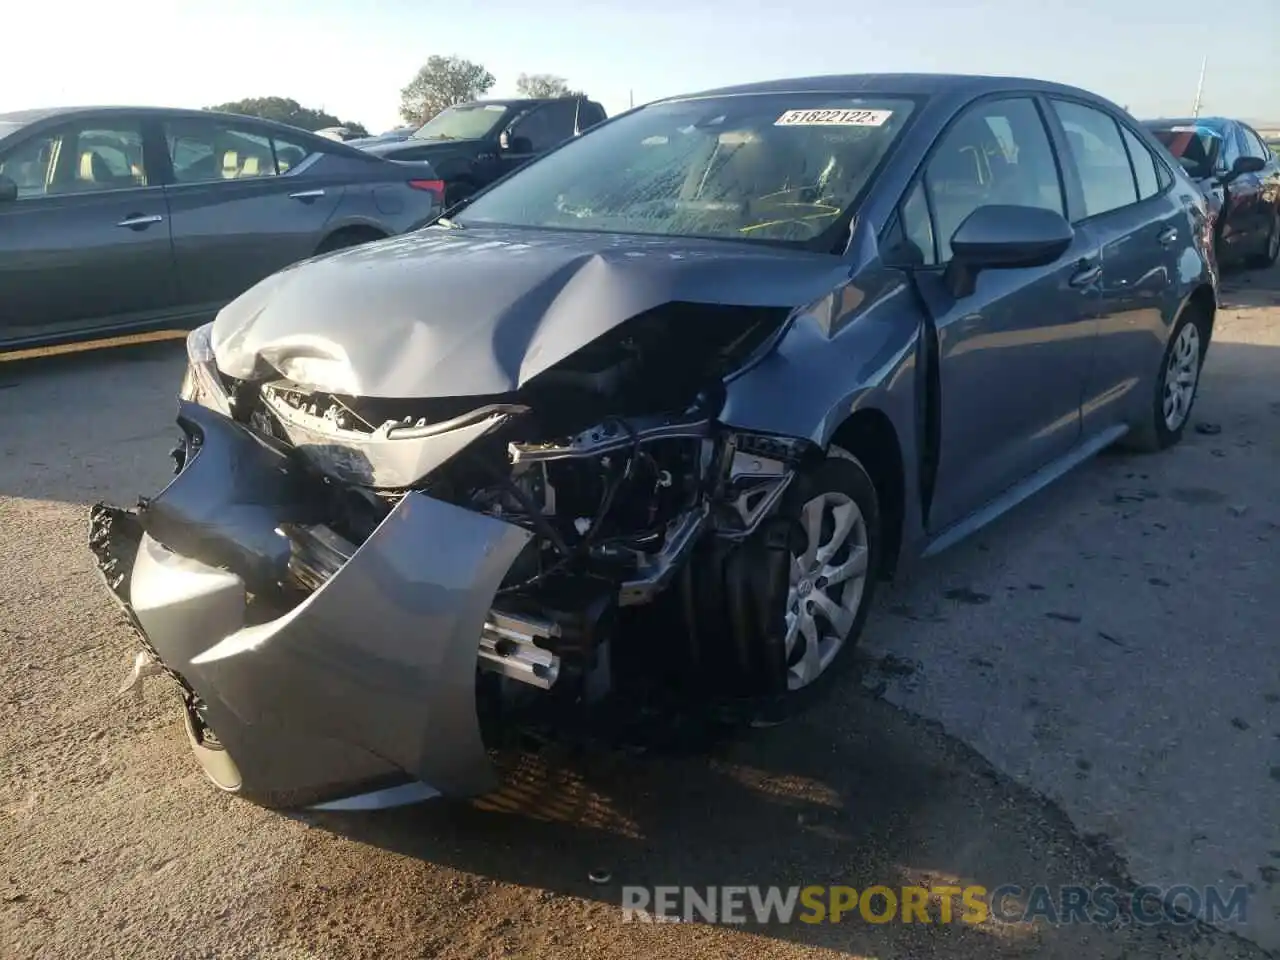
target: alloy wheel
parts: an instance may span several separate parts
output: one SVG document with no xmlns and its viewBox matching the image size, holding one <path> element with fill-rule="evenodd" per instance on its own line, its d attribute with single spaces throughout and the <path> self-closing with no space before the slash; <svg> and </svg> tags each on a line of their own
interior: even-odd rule
<svg viewBox="0 0 1280 960">
<path fill-rule="evenodd" d="M 845 493 L 827 490 L 806 501 L 799 517 L 807 540 L 803 552 L 791 556 L 784 648 L 786 657 L 788 690 L 797 690 L 811 684 L 828 668 L 847 640 L 854 625 L 867 585 L 869 553 L 867 523 L 857 503 Z"/>
<path fill-rule="evenodd" d="M 1176 432 L 1184 425 L 1194 399 L 1200 370 L 1201 348 L 1199 329 L 1195 323 L 1188 322 L 1181 329 L 1172 347 L 1164 376 L 1163 399 L 1163 412 L 1166 428 L 1171 432 Z"/>
</svg>

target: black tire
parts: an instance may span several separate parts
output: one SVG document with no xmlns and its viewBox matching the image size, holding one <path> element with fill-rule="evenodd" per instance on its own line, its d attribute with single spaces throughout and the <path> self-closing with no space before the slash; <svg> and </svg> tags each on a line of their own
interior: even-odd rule
<svg viewBox="0 0 1280 960">
<path fill-rule="evenodd" d="M 788 672 L 784 701 L 792 708 L 802 707 L 823 690 L 855 660 L 850 651 L 859 641 L 872 605 L 882 557 L 881 517 L 877 493 L 873 480 L 860 461 L 846 451 L 833 446 L 825 460 L 795 478 L 779 507 L 778 515 L 795 525 L 793 555 L 809 546 L 804 521 L 806 504 L 821 496 L 832 495 L 846 498 L 856 506 L 865 530 L 865 568 L 850 627 L 834 653 L 817 674 L 798 687 L 792 685 L 793 667 L 802 660 L 804 651 L 798 644 L 802 639 L 806 650 L 809 644 L 802 634 L 797 637 L 797 645 L 781 667 Z M 784 657 L 788 610 L 792 599 L 789 590 L 784 592 L 778 627 L 784 631 Z M 820 589 L 821 577 L 811 579 L 807 571 L 801 582 L 808 580 L 815 591 Z M 830 558 L 837 567 L 846 550 L 843 546 Z M 810 603 L 802 589 L 796 599 L 802 603 Z M 823 518 L 824 532 L 831 518 Z M 819 610 L 818 619 L 826 620 Z"/>
<path fill-rule="evenodd" d="M 1191 418 L 1200 383 L 1200 378 L 1209 341 L 1209 319 L 1201 308 L 1189 304 L 1179 316 L 1172 329 L 1155 376 L 1151 399 L 1142 422 L 1136 425 L 1121 443 L 1124 447 L 1140 452 L 1159 452 L 1179 443 Z M 1196 335 L 1197 353 L 1194 384 L 1180 419 L 1175 426 L 1170 426 L 1165 410 L 1166 388 L 1171 362 L 1188 327 L 1193 327 Z"/>
<path fill-rule="evenodd" d="M 444 208 L 446 212 L 457 203 L 467 198 L 476 191 L 476 187 L 471 181 L 464 179 L 446 181 L 444 197 Z"/>
<path fill-rule="evenodd" d="M 1271 226 L 1261 252 L 1251 257 L 1248 262 L 1249 267 L 1256 269 L 1267 269 L 1275 265 L 1280 256 L 1280 210 L 1273 210 Z"/>
<path fill-rule="evenodd" d="M 319 246 L 316 251 L 316 256 L 361 245 L 370 242 L 386 238 L 386 235 L 372 228 L 366 229 L 348 229 L 340 230 L 326 238 Z"/>
</svg>

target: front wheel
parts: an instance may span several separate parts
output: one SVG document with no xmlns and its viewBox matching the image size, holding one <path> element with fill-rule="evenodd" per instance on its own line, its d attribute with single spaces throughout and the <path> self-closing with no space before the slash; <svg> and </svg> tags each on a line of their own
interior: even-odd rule
<svg viewBox="0 0 1280 960">
<path fill-rule="evenodd" d="M 785 604 L 783 651 L 787 693 L 799 693 L 831 674 L 859 639 L 871 606 L 880 556 L 881 540 L 879 506 L 874 483 L 862 464 L 846 451 L 833 447 L 827 459 L 795 479 L 784 500 L 779 513 L 794 524 Z"/>
</svg>

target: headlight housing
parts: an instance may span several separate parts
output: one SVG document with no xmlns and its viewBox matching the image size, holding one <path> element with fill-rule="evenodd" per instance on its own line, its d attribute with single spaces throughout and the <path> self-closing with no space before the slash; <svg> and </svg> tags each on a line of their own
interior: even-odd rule
<svg viewBox="0 0 1280 960">
<path fill-rule="evenodd" d="M 199 404 L 225 416 L 231 417 L 231 400 L 224 387 L 217 370 L 215 357 L 211 343 L 212 321 L 192 331 L 186 340 L 188 363 L 179 393 L 181 399 Z"/>
</svg>

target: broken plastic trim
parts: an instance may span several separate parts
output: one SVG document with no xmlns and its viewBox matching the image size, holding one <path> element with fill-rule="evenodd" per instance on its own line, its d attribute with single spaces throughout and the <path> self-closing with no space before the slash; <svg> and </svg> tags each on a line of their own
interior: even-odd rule
<svg viewBox="0 0 1280 960">
<path fill-rule="evenodd" d="M 232 402 L 223 385 L 218 371 L 211 342 L 212 322 L 195 329 L 188 335 L 186 343 L 188 362 L 179 393 L 180 399 L 197 403 L 213 411 L 228 417 L 232 415 Z"/>
</svg>

